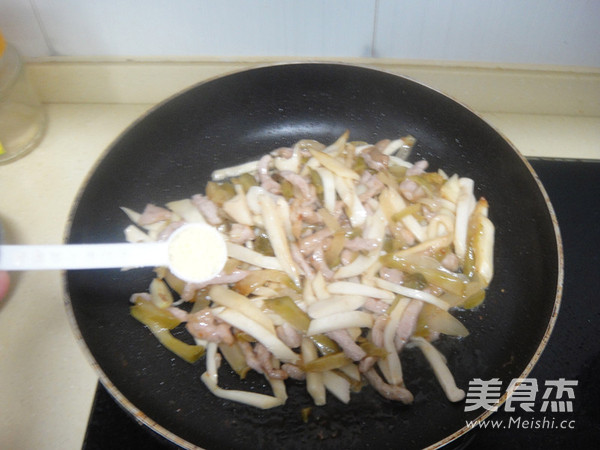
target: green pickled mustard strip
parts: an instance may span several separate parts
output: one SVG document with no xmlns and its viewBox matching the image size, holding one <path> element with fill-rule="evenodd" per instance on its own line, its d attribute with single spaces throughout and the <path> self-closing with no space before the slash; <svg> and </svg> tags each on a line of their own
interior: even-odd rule
<svg viewBox="0 0 600 450">
<path fill-rule="evenodd" d="M 339 376 L 343 378 L 350 384 L 350 388 L 352 392 L 357 393 L 361 391 L 363 386 L 363 382 L 355 379 L 340 369 L 335 369 L 333 372 Z"/>
<path fill-rule="evenodd" d="M 196 291 L 194 296 L 192 308 L 190 311 L 191 314 L 195 313 L 209 307 L 211 302 L 209 295 L 208 297 L 209 288 L 207 287 Z"/>
<path fill-rule="evenodd" d="M 275 282 L 283 284 L 296 290 L 299 289 L 290 277 L 286 273 L 279 270 L 271 269 L 263 269 L 252 271 L 245 277 L 241 280 L 235 283 L 235 290 L 246 297 L 257 288 L 264 285 L 269 282 Z"/>
<path fill-rule="evenodd" d="M 435 190 L 439 190 L 439 189 L 447 180 L 440 173 L 436 172 L 426 172 L 421 175 L 422 178 L 432 186 Z"/>
<path fill-rule="evenodd" d="M 423 189 L 428 197 L 433 197 L 436 190 L 435 186 L 431 183 L 424 177 L 421 175 L 412 175 L 407 178 L 413 181 Z"/>
<path fill-rule="evenodd" d="M 257 186 L 258 184 L 257 180 L 252 175 L 248 173 L 244 173 L 238 177 L 231 179 L 231 183 L 239 185 L 243 187 L 244 192 L 248 192 L 249 188 L 253 186 Z"/>
<path fill-rule="evenodd" d="M 219 346 L 219 350 L 229 365 L 236 373 L 240 378 L 240 379 L 244 379 L 246 375 L 250 368 L 247 364 L 245 356 L 243 352 L 240 348 L 237 343 L 230 345 L 228 345 L 220 342 Z"/>
<path fill-rule="evenodd" d="M 323 194 L 324 189 L 321 177 L 317 171 L 309 167 L 309 171 L 311 182 L 314 186 L 317 194 L 321 199 Z"/>
<path fill-rule="evenodd" d="M 427 281 L 424 275 L 419 272 L 407 274 L 404 279 L 403 286 L 413 289 L 419 290 L 423 290 L 427 285 Z"/>
<path fill-rule="evenodd" d="M 324 255 L 325 261 L 330 268 L 336 267 L 341 263 L 340 256 L 345 244 L 345 234 L 343 230 L 338 230 L 340 231 L 335 232 L 332 240 Z"/>
<path fill-rule="evenodd" d="M 345 233 L 345 237 L 348 239 L 352 239 L 363 236 L 362 235 L 362 230 L 359 228 L 355 227 L 350 230 L 347 230 Z"/>
<path fill-rule="evenodd" d="M 321 208 L 316 211 L 320 215 L 324 222 L 326 227 L 330 229 L 334 233 L 338 231 L 342 230 L 341 226 L 336 217 L 330 212 L 326 208 Z"/>
<path fill-rule="evenodd" d="M 436 249 L 432 249 L 431 256 L 431 257 L 437 261 L 441 264 L 441 262 L 452 250 L 447 246 L 445 247 L 441 247 Z"/>
<path fill-rule="evenodd" d="M 303 423 L 308 423 L 308 421 L 312 412 L 312 407 L 306 407 L 301 409 L 301 415 Z"/>
<path fill-rule="evenodd" d="M 232 183 L 228 182 L 219 183 L 213 181 L 209 181 L 206 186 L 206 196 L 212 201 L 219 206 L 222 206 L 225 201 L 232 199 L 235 195 L 235 189 Z"/>
<path fill-rule="evenodd" d="M 470 309 L 475 307 L 479 305 L 484 301 L 486 292 L 485 289 L 485 284 L 479 278 L 476 272 L 472 278 L 470 282 L 466 284 L 465 289 L 463 295 L 463 301 L 460 306 L 466 309 Z"/>
<path fill-rule="evenodd" d="M 384 359 L 387 357 L 387 350 L 384 348 L 376 346 L 374 343 L 368 340 L 364 340 L 364 341 L 359 343 L 359 345 L 364 352 L 369 356 L 372 356 Z"/>
<path fill-rule="evenodd" d="M 400 182 L 404 180 L 406 176 L 407 168 L 408 167 L 402 166 L 393 165 L 388 168 L 389 173 L 395 178 L 397 182 Z"/>
<path fill-rule="evenodd" d="M 274 256 L 274 251 L 271 245 L 271 243 L 267 234 L 261 230 L 261 232 L 257 234 L 256 238 L 254 240 L 254 250 L 266 256 Z"/>
<path fill-rule="evenodd" d="M 165 329 L 154 323 L 148 323 L 147 326 L 163 346 L 184 360 L 189 363 L 194 363 L 204 355 L 206 349 L 202 346 L 188 344 L 174 337 L 169 330 Z"/>
<path fill-rule="evenodd" d="M 409 274 L 420 273 L 424 276 L 425 280 L 429 283 L 438 286 L 451 293 L 457 295 L 462 296 L 464 292 L 467 283 L 465 277 L 459 275 L 449 271 L 439 268 L 426 267 L 418 266 L 401 257 L 398 257 L 391 253 L 389 253 L 380 257 L 380 262 L 385 266 L 403 271 Z"/>
<path fill-rule="evenodd" d="M 352 167 L 352 169 L 360 175 L 362 175 L 365 170 L 367 169 L 367 165 L 363 157 L 360 156 L 356 158 Z"/>
<path fill-rule="evenodd" d="M 310 324 L 310 317 L 298 307 L 291 297 L 287 296 L 280 297 L 272 298 L 264 300 L 264 307 L 269 310 L 277 314 L 296 329 L 301 332 L 306 333 Z"/>
<path fill-rule="evenodd" d="M 318 350 L 321 355 L 326 355 L 336 353 L 341 350 L 338 344 L 334 341 L 328 337 L 322 334 L 314 335 L 309 337 Z"/>
<path fill-rule="evenodd" d="M 447 291 L 456 295 L 462 295 L 464 291 L 466 283 L 462 278 L 456 276 L 450 272 L 435 269 L 423 268 L 421 271 L 428 283 L 438 286 Z"/>
<path fill-rule="evenodd" d="M 475 250 L 481 237 L 483 231 L 483 227 L 480 221 L 472 218 L 469 223 L 467 235 L 467 246 L 463 268 L 463 273 L 471 279 L 476 275 L 476 254 Z"/>
<path fill-rule="evenodd" d="M 162 309 L 160 308 L 150 301 L 144 300 L 138 297 L 134 300 L 134 304 L 130 309 L 131 314 L 138 320 L 143 323 L 150 322 L 157 323 L 162 327 L 168 329 L 172 329 L 181 323 L 181 320 L 166 309 Z"/>
<path fill-rule="evenodd" d="M 294 188 L 293 184 L 289 182 L 290 181 L 283 179 L 280 184 L 281 189 L 281 193 L 286 200 L 288 200 L 294 197 Z"/>
<path fill-rule="evenodd" d="M 395 239 L 392 236 L 386 235 L 384 239 L 383 246 L 382 248 L 384 252 L 389 253 L 394 251 L 394 243 Z"/>
<path fill-rule="evenodd" d="M 461 306 L 466 309 L 471 309 L 482 304 L 485 299 L 485 289 L 481 289 L 469 296 L 467 298 Z"/>
<path fill-rule="evenodd" d="M 475 252 L 471 241 L 469 240 L 465 255 L 463 266 L 463 273 L 470 279 L 474 278 L 475 272 Z"/>
<path fill-rule="evenodd" d="M 342 352 L 338 352 L 319 357 L 309 362 L 304 365 L 304 370 L 307 372 L 323 372 L 340 368 L 352 363 L 352 360 Z"/>
<path fill-rule="evenodd" d="M 417 203 L 410 205 L 396 213 L 392 215 L 392 221 L 397 222 L 410 215 L 412 215 L 416 213 L 420 213 L 421 209 L 421 204 Z"/>
<path fill-rule="evenodd" d="M 191 363 L 195 362 L 204 355 L 205 351 L 204 347 L 195 345 L 188 344 L 176 338 L 172 335 L 168 326 L 164 326 L 169 322 L 161 318 L 157 315 L 152 313 L 148 313 L 148 309 L 144 308 L 148 302 L 140 301 L 131 307 L 130 310 L 133 317 L 148 327 L 148 328 L 163 346 L 187 362 Z"/>
</svg>

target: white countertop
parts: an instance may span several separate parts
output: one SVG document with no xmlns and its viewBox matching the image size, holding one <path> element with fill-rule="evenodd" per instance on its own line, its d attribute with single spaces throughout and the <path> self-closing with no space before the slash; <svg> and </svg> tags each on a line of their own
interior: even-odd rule
<svg viewBox="0 0 600 450">
<path fill-rule="evenodd" d="M 99 92 L 91 90 L 86 98 L 86 88 L 115 71 L 134 77 L 140 68 L 131 66 L 130 62 L 109 64 L 48 61 L 31 67 L 34 81 L 42 92 L 49 119 L 47 133 L 40 145 L 30 154 L 12 163 L 0 166 L 0 219 L 4 224 L 7 243 L 32 244 L 54 244 L 62 242 L 68 215 L 75 197 L 88 172 L 110 143 L 132 122 L 160 99 L 188 84 L 231 69 L 231 62 L 215 70 L 214 60 L 208 65 L 198 61 L 185 65 L 181 63 L 151 63 L 156 78 L 146 85 L 147 95 L 137 92 L 135 100 L 129 99 L 126 87 L 118 83 L 116 89 L 99 104 Z M 60 274 L 55 271 L 13 274 L 12 288 L 8 298 L 0 305 L 0 448 L 29 449 L 74 449 L 81 448 L 97 380 L 96 376 L 72 332 L 63 303 L 64 297 Z M 394 70 L 426 81 L 470 105 L 510 140 L 526 156 L 600 159 L 600 115 L 595 104 L 599 92 L 589 92 L 594 102 L 584 96 L 587 89 L 599 87 L 600 74 L 579 71 L 568 80 L 570 92 L 582 98 L 571 99 L 564 109 L 549 108 L 543 92 L 535 92 L 536 111 L 531 111 L 531 97 L 516 98 L 496 110 L 481 105 L 494 105 L 494 99 L 473 99 L 472 92 L 482 85 L 467 90 L 459 87 L 469 85 L 469 75 L 481 79 L 481 68 L 466 70 L 444 67 L 439 72 L 434 64 L 425 69 L 399 65 Z M 520 76 L 508 80 L 505 69 L 485 67 L 485 91 L 493 92 L 496 85 L 506 90 L 511 83 L 522 83 Z M 552 70 L 547 73 L 536 69 L 533 75 L 558 84 L 564 82 L 565 73 Z M 171 92 L 152 90 L 154 83 L 164 84 L 176 78 Z M 182 75 L 182 65 L 187 70 L 186 77 Z"/>
</svg>

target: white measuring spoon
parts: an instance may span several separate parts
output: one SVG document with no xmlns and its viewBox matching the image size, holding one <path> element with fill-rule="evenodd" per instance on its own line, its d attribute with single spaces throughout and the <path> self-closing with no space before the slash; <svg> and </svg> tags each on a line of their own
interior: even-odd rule
<svg viewBox="0 0 600 450">
<path fill-rule="evenodd" d="M 67 270 L 113 268 L 157 267 L 167 266 L 176 277 L 188 282 L 200 283 L 215 277 L 224 267 L 227 257 L 227 250 L 225 242 L 220 232 L 208 224 L 195 223 L 184 225 L 176 230 L 167 241 L 147 243 L 111 243 L 89 244 L 47 245 L 0 245 L 0 270 L 15 271 L 38 270 Z"/>
</svg>

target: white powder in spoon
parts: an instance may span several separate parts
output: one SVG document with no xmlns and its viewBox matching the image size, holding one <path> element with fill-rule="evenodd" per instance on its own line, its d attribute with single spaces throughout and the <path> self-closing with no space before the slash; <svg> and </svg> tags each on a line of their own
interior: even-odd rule
<svg viewBox="0 0 600 450">
<path fill-rule="evenodd" d="M 227 260 L 227 247 L 222 235 L 218 230 L 207 224 L 186 224 L 175 231 L 169 239 L 168 250 L 169 267 L 173 274 L 185 281 L 197 283 L 203 282 L 213 278 L 221 272 Z"/>
</svg>

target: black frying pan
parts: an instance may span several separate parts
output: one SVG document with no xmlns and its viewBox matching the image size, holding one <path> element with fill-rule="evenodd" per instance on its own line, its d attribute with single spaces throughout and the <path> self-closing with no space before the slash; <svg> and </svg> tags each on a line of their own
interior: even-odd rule
<svg viewBox="0 0 600 450">
<path fill-rule="evenodd" d="M 213 169 L 245 162 L 279 146 L 289 145 L 302 138 L 313 138 L 329 144 L 346 129 L 351 129 L 351 139 L 371 142 L 411 134 L 419 140 L 410 159 L 428 159 L 431 168 L 474 178 L 478 196 L 484 195 L 491 205 L 490 216 L 496 226 L 496 273 L 484 305 L 474 312 L 456 312 L 472 333 L 465 340 L 442 339 L 437 345 L 444 353 L 460 387 L 466 390 L 472 378 L 501 378 L 504 390 L 513 378 L 525 376 L 536 361 L 550 333 L 558 308 L 562 275 L 562 256 L 557 225 L 547 198 L 530 166 L 502 136 L 469 110 L 440 93 L 404 78 L 372 69 L 336 64 L 294 64 L 272 66 L 240 72 L 202 83 L 166 101 L 136 122 L 114 142 L 93 172 L 74 206 L 68 237 L 70 243 L 121 241 L 128 221 L 118 206 L 141 210 L 147 202 L 161 204 L 201 192 Z M 312 404 L 301 383 L 288 382 L 290 398 L 285 406 L 265 412 L 220 399 L 209 394 L 200 379 L 204 364 L 189 365 L 170 354 L 128 313 L 130 293 L 146 289 L 152 276 L 151 270 L 68 271 L 65 282 L 75 330 L 82 337 L 103 382 L 120 403 L 138 419 L 183 446 L 211 448 L 416 448 L 445 443 L 465 432 L 465 420 L 473 420 L 487 412 L 483 409 L 465 413 L 463 404 L 448 403 L 420 352 L 408 350 L 402 354 L 406 383 L 416 397 L 411 407 L 384 400 L 367 387 L 346 406 L 330 396 L 327 406 L 314 407 L 307 423 L 302 422 L 301 409 Z M 235 388 L 264 390 L 263 378 L 253 376 L 241 383 L 222 369 L 220 383 Z"/>
</svg>

